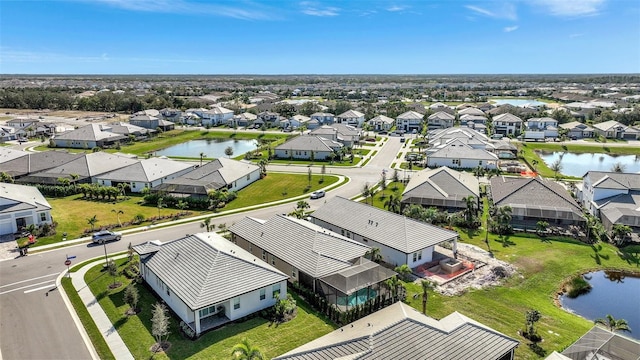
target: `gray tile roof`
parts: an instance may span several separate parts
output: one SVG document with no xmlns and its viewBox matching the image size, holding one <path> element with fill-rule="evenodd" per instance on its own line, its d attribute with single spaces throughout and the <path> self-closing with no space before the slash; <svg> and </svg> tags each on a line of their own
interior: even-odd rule
<svg viewBox="0 0 640 360">
<path fill-rule="evenodd" d="M 424 115 L 412 110 L 410 111 L 408 111 L 402 114 L 397 116 L 396 119 L 416 120 L 420 120 L 423 119 Z"/>
<path fill-rule="evenodd" d="M 475 115 L 484 117 L 485 115 L 483 111 L 477 108 L 473 107 L 468 107 L 464 109 L 458 111 L 458 113 L 460 116 L 465 115 Z"/>
<path fill-rule="evenodd" d="M 328 152 L 336 150 L 344 146 L 339 142 L 330 140 L 319 136 L 306 135 L 302 135 L 294 138 L 276 147 L 275 150 L 292 150 L 305 151 Z"/>
<path fill-rule="evenodd" d="M 102 179 L 120 182 L 152 182 L 185 170 L 195 166 L 189 163 L 163 158 L 150 158 L 141 160 L 132 164 L 106 173 L 100 175 L 99 178 Z"/>
<path fill-rule="evenodd" d="M 157 251 L 144 260 L 146 266 L 157 276 L 192 310 L 197 310 L 282 281 L 288 279 L 286 275 L 232 243 L 216 233 L 199 233 L 176 240 L 170 241 L 162 244 Z M 145 244 L 134 246 L 134 250 L 145 251 Z"/>
<path fill-rule="evenodd" d="M 602 172 L 600 171 L 589 171 L 583 177 L 589 179 L 593 187 L 603 188 L 624 189 L 640 190 L 640 174 L 632 173 Z"/>
<path fill-rule="evenodd" d="M 522 119 L 517 116 L 510 113 L 506 113 L 498 115 L 497 115 L 493 117 L 493 121 L 496 122 L 498 121 L 512 123 L 522 123 L 523 121 Z"/>
<path fill-rule="evenodd" d="M 37 188 L 33 186 L 22 185 L 6 183 L 0 183 L 0 203 L 7 203 L 0 206 L 0 213 L 6 213 L 24 210 L 34 210 L 39 211 L 46 210 L 50 210 L 51 206 Z"/>
<path fill-rule="evenodd" d="M 470 140 L 463 141 L 458 139 L 453 139 L 444 144 L 442 144 L 428 150 L 427 157 L 440 158 L 468 159 L 492 161 L 498 161 L 498 156 L 493 153 L 483 149 L 476 149 L 465 143 Z"/>
<path fill-rule="evenodd" d="M 433 114 L 428 117 L 428 120 L 445 120 L 450 121 L 455 119 L 455 116 L 451 114 L 441 111 L 439 111 Z"/>
<path fill-rule="evenodd" d="M 402 215 L 397 214 L 365 204 L 349 200 L 339 196 L 328 200 L 325 204 L 310 215 L 311 217 L 344 229 L 379 243 L 407 254 L 439 244 L 443 242 L 458 238 L 457 232 L 448 230 L 408 218 Z"/>
<path fill-rule="evenodd" d="M 37 172 L 56 167 L 84 156 L 82 153 L 69 153 L 65 151 L 45 151 L 33 153 L 27 153 L 23 156 L 0 164 L 0 170 L 6 172 L 15 177 Z"/>
<path fill-rule="evenodd" d="M 630 194 L 621 194 L 597 201 L 595 202 L 600 210 L 601 216 L 607 218 L 611 224 L 622 224 L 631 226 L 635 226 L 638 218 L 640 218 L 640 191 L 630 191 Z"/>
<path fill-rule="evenodd" d="M 364 116 L 364 114 L 360 112 L 353 110 L 348 110 L 343 113 L 337 116 L 339 118 L 359 118 Z"/>
<path fill-rule="evenodd" d="M 259 167 L 251 163 L 243 162 L 225 158 L 218 158 L 199 167 L 177 178 L 165 181 L 164 183 L 154 188 L 154 190 L 161 190 L 165 191 L 206 195 L 209 190 L 215 190 L 220 189 L 247 175 L 259 170 Z"/>
<path fill-rule="evenodd" d="M 396 121 L 395 120 L 391 118 L 384 115 L 379 115 L 367 121 L 370 123 L 376 123 L 380 122 L 381 123 L 392 124 Z"/>
<path fill-rule="evenodd" d="M 499 359 L 514 350 L 518 345 L 518 341 L 494 330 L 463 315 L 455 312 L 438 321 L 424 315 L 402 302 L 398 302 L 390 306 L 365 317 L 276 358 L 281 360 L 288 359 L 295 360 L 368 359 Z"/>
<path fill-rule="evenodd" d="M 407 185 L 402 195 L 404 200 L 414 198 L 424 198 L 461 201 L 464 197 L 470 196 L 479 197 L 479 182 L 477 178 L 471 174 L 466 172 L 459 172 L 447 167 L 441 167 L 436 169 L 425 169 L 414 174 Z"/>
<path fill-rule="evenodd" d="M 4 164 L 5 162 L 9 161 L 25 156 L 29 154 L 29 152 L 13 149 L 6 147 L 0 147 L 0 164 Z"/>
<path fill-rule="evenodd" d="M 570 195 L 566 189 L 559 184 L 553 181 L 539 177 L 532 178 L 520 177 L 511 177 L 499 176 L 491 179 L 491 195 L 495 206 L 503 206 L 508 205 L 512 207 L 549 209 L 554 208 L 573 213 L 578 218 L 583 218 L 581 207 Z"/>
<path fill-rule="evenodd" d="M 593 124 L 593 127 L 603 131 L 608 131 L 615 128 L 620 127 L 625 130 L 626 130 L 626 126 L 614 120 L 609 120 L 611 121 L 607 121 L 599 123 Z"/>
<path fill-rule="evenodd" d="M 56 140 L 63 140 L 86 141 L 101 141 L 107 139 L 112 140 L 127 139 L 127 137 L 121 134 L 114 133 L 109 131 L 103 131 L 101 125 L 97 124 L 90 124 L 80 128 L 57 135 L 55 137 Z"/>
<path fill-rule="evenodd" d="M 320 227 L 307 221 L 281 215 L 277 215 L 267 221 L 246 217 L 229 228 L 231 232 L 272 254 L 314 278 L 318 278 L 352 266 L 352 261 L 364 255 L 370 247 Z"/>
</svg>

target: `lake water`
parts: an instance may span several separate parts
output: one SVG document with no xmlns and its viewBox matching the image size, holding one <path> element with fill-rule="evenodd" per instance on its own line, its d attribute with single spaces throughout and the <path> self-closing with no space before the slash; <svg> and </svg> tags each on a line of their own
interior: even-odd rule
<svg viewBox="0 0 640 360">
<path fill-rule="evenodd" d="M 633 332 L 623 332 L 623 334 L 640 340 L 640 278 L 628 276 L 616 271 L 599 271 L 585 274 L 585 279 L 590 283 L 592 287 L 591 291 L 572 299 L 564 295 L 560 299 L 563 307 L 568 310 L 590 320 L 594 320 L 600 318 L 605 318 L 607 314 L 611 314 L 615 319 L 625 319 Z"/>
<path fill-rule="evenodd" d="M 506 99 L 492 98 L 488 100 L 497 106 L 508 104 L 518 107 L 522 107 L 526 105 L 537 106 L 546 104 L 533 99 Z"/>
<path fill-rule="evenodd" d="M 204 153 L 206 158 L 215 158 L 226 157 L 225 153 L 225 149 L 230 146 L 233 150 L 233 157 L 244 154 L 245 153 L 257 149 L 258 145 L 257 140 L 240 140 L 218 139 L 210 139 L 206 140 L 192 140 L 185 143 L 179 144 L 155 152 L 157 156 L 170 156 L 200 158 L 200 153 Z"/>
<path fill-rule="evenodd" d="M 633 155 L 613 155 L 598 153 L 583 153 L 579 154 L 566 152 L 548 152 L 538 151 L 537 153 L 545 163 L 549 166 L 555 162 L 558 158 L 562 157 L 561 163 L 562 167 L 561 173 L 565 175 L 581 177 L 588 171 L 610 171 L 615 163 L 621 163 L 624 167 L 624 172 L 632 173 L 636 173 L 640 172 L 640 158 Z"/>
</svg>

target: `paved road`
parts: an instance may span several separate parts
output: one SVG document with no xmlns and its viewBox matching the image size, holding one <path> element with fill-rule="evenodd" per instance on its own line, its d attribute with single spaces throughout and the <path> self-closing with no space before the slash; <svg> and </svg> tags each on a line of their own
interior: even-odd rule
<svg viewBox="0 0 640 360">
<path fill-rule="evenodd" d="M 91 358 L 54 284 L 55 277 L 66 269 L 63 263 L 67 255 L 77 257 L 72 261 L 76 264 L 91 258 L 104 255 L 104 246 L 81 244 L 60 249 L 34 254 L 24 257 L 0 262 L 0 359 L 86 359 Z M 312 210 L 324 204 L 325 200 L 335 196 L 353 197 L 359 194 L 364 184 L 372 185 L 379 182 L 383 168 L 388 170 L 401 146 L 400 139 L 390 138 L 365 167 L 359 168 L 327 167 L 327 173 L 343 174 L 351 179 L 348 183 L 336 189 L 329 191 L 324 199 L 309 200 Z M 121 241 L 105 245 L 109 253 L 126 250 L 129 243 L 137 244 L 153 240 L 165 241 L 179 238 L 189 234 L 203 231 L 198 222 L 154 230 L 149 230 L 129 235 L 125 235 Z M 229 226 L 247 216 L 268 219 L 276 214 L 289 213 L 294 209 L 295 203 L 289 203 L 267 208 L 254 210 L 248 212 L 214 218 L 212 223 L 216 225 L 223 223 Z M 308 172 L 308 166 L 297 166 L 269 165 L 269 171 Z M 320 172 L 320 166 L 313 166 L 312 170 L 315 174 Z"/>
</svg>

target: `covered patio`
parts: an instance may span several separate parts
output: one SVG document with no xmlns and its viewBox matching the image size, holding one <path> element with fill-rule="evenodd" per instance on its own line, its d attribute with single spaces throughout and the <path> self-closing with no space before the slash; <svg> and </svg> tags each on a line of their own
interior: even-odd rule
<svg viewBox="0 0 640 360">
<path fill-rule="evenodd" d="M 376 263 L 360 257 L 353 266 L 343 270 L 318 279 L 320 293 L 325 296 L 328 302 L 337 306 L 340 311 L 345 311 L 356 306 L 364 304 L 368 301 L 384 295 L 388 295 L 388 291 L 384 282 L 397 274 L 393 271 L 381 266 Z"/>
</svg>

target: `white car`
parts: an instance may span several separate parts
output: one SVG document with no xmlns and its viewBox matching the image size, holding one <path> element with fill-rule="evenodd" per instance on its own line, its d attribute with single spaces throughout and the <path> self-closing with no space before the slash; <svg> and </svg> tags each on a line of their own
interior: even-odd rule
<svg viewBox="0 0 640 360">
<path fill-rule="evenodd" d="M 110 231 L 106 230 L 103 230 L 92 234 L 92 242 L 95 243 L 102 244 L 106 242 L 113 241 L 118 241 L 122 238 L 122 234 L 120 233 Z"/>
<path fill-rule="evenodd" d="M 319 190 L 314 192 L 313 192 L 310 197 L 312 199 L 317 199 L 321 198 L 325 196 L 325 191 L 323 190 Z"/>
</svg>

